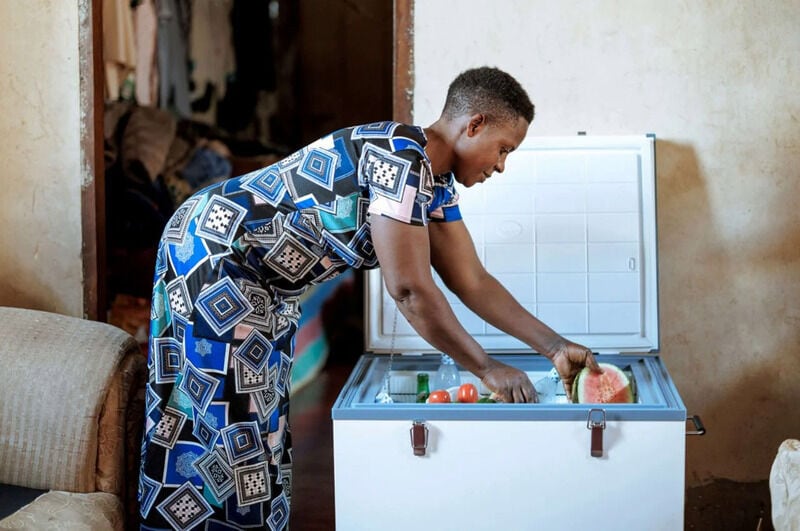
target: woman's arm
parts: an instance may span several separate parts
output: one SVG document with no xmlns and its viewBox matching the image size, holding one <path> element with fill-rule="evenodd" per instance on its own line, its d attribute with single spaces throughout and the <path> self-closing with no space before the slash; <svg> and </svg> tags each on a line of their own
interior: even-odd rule
<svg viewBox="0 0 800 531">
<path fill-rule="evenodd" d="M 504 400 L 519 402 L 535 401 L 535 390 L 527 377 L 523 372 L 492 359 L 459 323 L 444 295 L 434 283 L 431 271 L 431 259 L 428 227 L 405 224 L 382 216 L 373 216 L 371 220 L 372 241 L 379 261 L 388 292 L 395 300 L 400 310 L 415 330 L 435 348 L 451 356 L 461 365 L 484 381 L 488 387 L 499 394 Z"/>
<path fill-rule="evenodd" d="M 477 255 L 469 233 L 462 221 L 431 223 L 429 229 L 431 245 L 431 262 L 445 283 L 472 311 L 497 328 L 522 341 L 551 360 L 562 380 L 567 396 L 571 396 L 571 387 L 577 373 L 586 365 L 595 371 L 601 371 L 590 349 L 565 339 L 529 312 L 484 268 Z"/>
<path fill-rule="evenodd" d="M 564 340 L 561 336 L 526 310 L 484 267 L 477 256 L 474 245 L 467 229 L 462 221 L 444 223 L 431 223 L 430 228 L 431 250 L 431 263 L 449 289 L 473 311 L 487 322 L 506 333 L 521 340 L 538 352 L 549 357 Z"/>
</svg>

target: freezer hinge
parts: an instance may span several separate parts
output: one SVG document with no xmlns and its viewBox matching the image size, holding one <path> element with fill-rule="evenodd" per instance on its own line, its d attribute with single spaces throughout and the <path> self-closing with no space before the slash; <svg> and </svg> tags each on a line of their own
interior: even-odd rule
<svg viewBox="0 0 800 531">
<path fill-rule="evenodd" d="M 428 443 L 428 428 L 424 421 L 414 421 L 410 431 L 411 445 L 415 456 L 425 456 Z"/>
<path fill-rule="evenodd" d="M 587 428 L 591 430 L 590 456 L 599 458 L 603 456 L 603 431 L 606 426 L 606 420 L 605 411 L 602 409 L 591 409 L 588 414 L 587 423 Z"/>
</svg>

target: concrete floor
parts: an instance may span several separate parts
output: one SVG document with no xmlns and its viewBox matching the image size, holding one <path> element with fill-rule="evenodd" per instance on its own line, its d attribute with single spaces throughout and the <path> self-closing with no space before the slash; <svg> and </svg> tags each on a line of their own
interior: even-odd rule
<svg viewBox="0 0 800 531">
<path fill-rule="evenodd" d="M 770 531 L 774 529 L 771 522 L 771 508 L 768 481 L 748 483 L 735 482 L 728 480 L 717 480 L 706 485 L 687 489 L 685 501 L 685 529 L 705 531 Z"/>
</svg>

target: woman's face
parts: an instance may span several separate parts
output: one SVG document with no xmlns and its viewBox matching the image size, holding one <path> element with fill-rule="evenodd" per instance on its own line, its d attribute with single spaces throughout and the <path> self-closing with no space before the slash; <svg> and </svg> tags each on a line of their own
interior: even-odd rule
<svg viewBox="0 0 800 531">
<path fill-rule="evenodd" d="M 484 114 L 477 114 L 472 117 L 465 132 L 460 136 L 455 146 L 456 158 L 454 172 L 456 180 L 464 186 L 469 187 L 477 183 L 483 182 L 495 172 L 501 173 L 504 171 L 506 158 L 509 153 L 515 150 L 526 136 L 529 124 L 525 119 L 520 117 L 511 120 L 490 122 Z"/>
</svg>

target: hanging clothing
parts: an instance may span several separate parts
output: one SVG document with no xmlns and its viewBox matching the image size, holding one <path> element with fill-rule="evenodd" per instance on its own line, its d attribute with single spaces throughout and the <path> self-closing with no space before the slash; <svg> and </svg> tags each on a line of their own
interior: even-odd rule
<svg viewBox="0 0 800 531">
<path fill-rule="evenodd" d="M 189 55 L 191 63 L 190 79 L 195 84 L 190 96 L 193 102 L 208 99 L 204 105 L 193 105 L 193 119 L 211 124 L 215 122 L 217 100 L 224 98 L 227 80 L 236 70 L 230 19 L 234 0 L 206 0 L 192 4 L 190 37 L 189 41 Z M 272 58 L 261 58 L 268 61 Z"/>
<path fill-rule="evenodd" d="M 129 0 L 103 0 L 103 47 L 105 82 L 105 94 L 107 100 L 115 101 L 119 99 L 122 86 L 128 76 L 134 73 L 136 66 L 136 49 L 133 26 L 133 19 Z"/>
<path fill-rule="evenodd" d="M 157 46 L 157 38 L 158 20 L 156 12 L 155 0 L 137 0 L 134 9 L 134 19 L 136 50 L 136 79 L 135 93 L 137 103 L 142 106 L 153 106 L 157 104 L 158 88 L 158 68 L 156 52 Z"/>
<path fill-rule="evenodd" d="M 153 291 L 149 353 L 150 376 L 146 391 L 146 419 L 139 492 L 143 529 L 190 529 L 205 521 L 219 529 L 286 529 L 291 504 L 292 460 L 289 414 L 290 379 L 300 307 L 298 298 L 308 286 L 330 280 L 349 268 L 368 269 L 378 265 L 371 239 L 369 216 L 387 216 L 401 222 L 418 225 L 460 219 L 452 173 L 433 177 L 424 148 L 427 141 L 421 128 L 391 122 L 381 122 L 339 130 L 268 167 L 203 188 L 181 205 L 167 224 L 158 251 Z"/>
<path fill-rule="evenodd" d="M 160 79 L 159 96 L 159 106 L 172 111 L 182 118 L 191 118 L 191 109 L 189 93 L 188 60 L 188 40 L 190 17 L 190 5 L 188 0 L 158 0 L 158 27 L 157 32 L 158 66 Z"/>
</svg>

